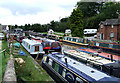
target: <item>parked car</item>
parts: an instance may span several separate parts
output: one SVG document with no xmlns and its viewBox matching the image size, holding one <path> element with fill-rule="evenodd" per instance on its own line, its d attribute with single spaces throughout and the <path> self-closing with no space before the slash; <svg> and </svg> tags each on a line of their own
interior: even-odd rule
<svg viewBox="0 0 120 83">
<path fill-rule="evenodd" d="M 0 39 L 4 39 L 4 34 L 2 33 L 0 33 Z"/>
</svg>

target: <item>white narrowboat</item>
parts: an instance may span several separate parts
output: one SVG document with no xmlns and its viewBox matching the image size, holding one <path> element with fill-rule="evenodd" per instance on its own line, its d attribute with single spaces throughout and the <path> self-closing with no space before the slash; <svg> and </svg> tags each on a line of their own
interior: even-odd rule
<svg viewBox="0 0 120 83">
<path fill-rule="evenodd" d="M 31 55 L 44 54 L 46 53 L 43 51 L 43 49 L 42 44 L 33 40 L 27 39 L 23 39 L 22 41 L 22 45 Z"/>
</svg>

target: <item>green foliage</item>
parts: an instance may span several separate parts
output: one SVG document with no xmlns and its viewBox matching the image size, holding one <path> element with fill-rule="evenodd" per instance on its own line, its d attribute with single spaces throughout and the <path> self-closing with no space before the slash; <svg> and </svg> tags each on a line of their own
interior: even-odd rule
<svg viewBox="0 0 120 83">
<path fill-rule="evenodd" d="M 77 7 L 82 11 L 84 18 L 90 17 L 96 15 L 98 10 L 99 10 L 99 8 L 100 4 L 96 2 L 81 2 L 81 1 L 77 3 Z"/>
<path fill-rule="evenodd" d="M 76 9 L 74 9 L 70 17 L 70 28 L 72 32 L 72 36 L 76 36 L 81 37 L 83 36 L 83 19 L 82 21 L 83 17 L 81 10 L 78 8 Z"/>
<path fill-rule="evenodd" d="M 84 17 L 84 25 L 83 23 L 84 28 L 93 28 L 98 29 L 99 28 L 99 24 L 101 21 L 105 21 L 106 19 L 110 19 L 117 18 L 118 17 L 118 13 L 120 13 L 120 3 L 114 2 L 105 2 L 107 3 L 103 2 L 101 3 L 95 2 L 78 2 L 77 5 L 78 9 L 79 7 L 82 12 Z"/>
</svg>

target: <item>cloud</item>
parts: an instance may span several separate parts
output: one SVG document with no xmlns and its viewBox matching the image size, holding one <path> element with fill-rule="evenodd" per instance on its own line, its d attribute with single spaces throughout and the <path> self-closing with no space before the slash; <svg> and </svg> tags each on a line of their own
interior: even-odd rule
<svg viewBox="0 0 120 83">
<path fill-rule="evenodd" d="M 44 24 L 48 23 L 53 20 L 59 20 L 60 16 L 61 18 L 69 16 L 71 13 L 78 0 L 0 0 L 0 12 L 1 10 L 0 17 L 0 23 L 5 24 L 14 24 L 23 25 L 28 23 L 30 24 L 37 23 Z"/>
</svg>

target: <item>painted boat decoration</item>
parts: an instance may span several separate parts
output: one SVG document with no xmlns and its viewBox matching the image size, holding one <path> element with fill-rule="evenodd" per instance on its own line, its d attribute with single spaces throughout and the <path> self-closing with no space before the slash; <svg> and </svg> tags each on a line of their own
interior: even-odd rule
<svg viewBox="0 0 120 83">
<path fill-rule="evenodd" d="M 49 50 L 50 53 L 50 51 L 54 52 L 53 51 L 61 52 L 61 45 L 59 41 L 52 40 L 44 38 L 39 37 L 35 38 L 37 37 L 34 37 L 31 39 L 41 43 L 43 45 L 43 49 L 47 54 Z"/>
</svg>

